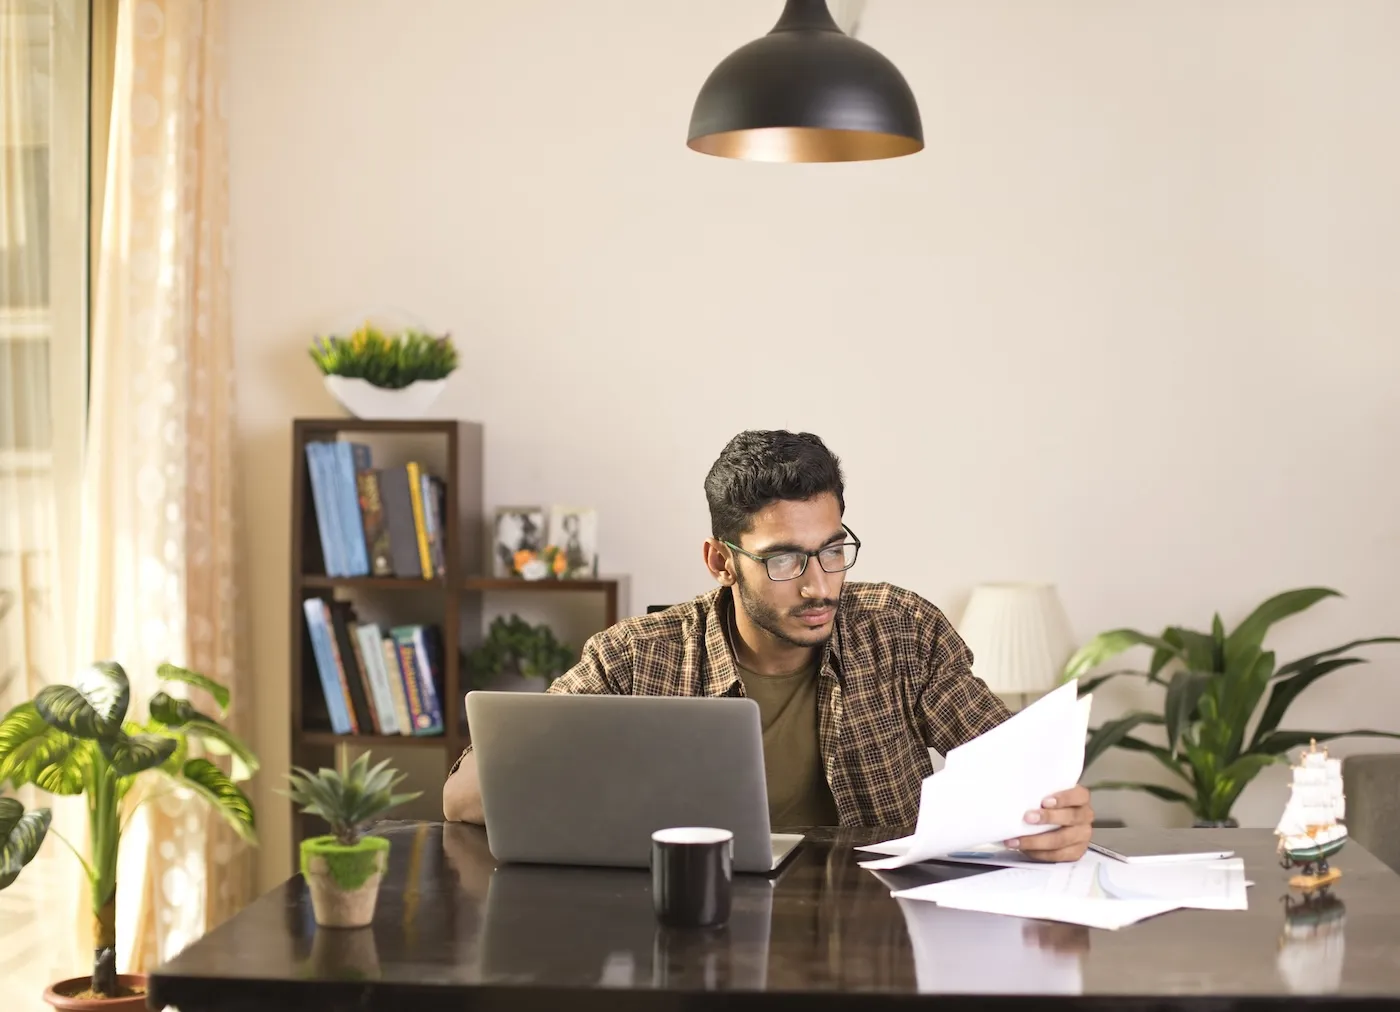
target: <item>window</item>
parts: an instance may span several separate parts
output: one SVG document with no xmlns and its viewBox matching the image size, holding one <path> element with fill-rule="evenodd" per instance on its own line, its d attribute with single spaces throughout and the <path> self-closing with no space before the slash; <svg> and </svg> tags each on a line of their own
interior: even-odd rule
<svg viewBox="0 0 1400 1012">
<path fill-rule="evenodd" d="M 0 713 L 30 696 L 45 682 L 65 679 L 63 614 L 71 614 L 75 583 L 82 437 L 85 420 L 90 215 L 90 96 L 92 88 L 91 29 L 96 26 L 90 0 L 0 0 L 0 287 Z M 18 1009 L 40 1008 L 43 986 L 72 972 L 74 953 L 60 936 L 73 934 L 71 923 L 39 912 L 70 908 L 76 917 L 74 859 L 56 841 L 47 845 L 16 883 L 0 894 L 0 980 Z M 48 800 L 21 793 L 25 805 Z"/>
</svg>

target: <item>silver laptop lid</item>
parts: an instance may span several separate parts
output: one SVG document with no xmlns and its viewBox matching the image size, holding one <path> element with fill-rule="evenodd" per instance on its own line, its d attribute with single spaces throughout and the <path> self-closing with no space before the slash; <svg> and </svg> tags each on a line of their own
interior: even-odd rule
<svg viewBox="0 0 1400 1012">
<path fill-rule="evenodd" d="M 735 833 L 734 862 L 737 871 L 771 871 L 774 861 L 768 814 L 759 709 L 748 698 L 662 697 L 474 691 L 466 695 L 467 718 L 475 752 L 490 850 L 499 861 L 646 867 L 652 831 L 675 826 L 713 826 Z"/>
</svg>

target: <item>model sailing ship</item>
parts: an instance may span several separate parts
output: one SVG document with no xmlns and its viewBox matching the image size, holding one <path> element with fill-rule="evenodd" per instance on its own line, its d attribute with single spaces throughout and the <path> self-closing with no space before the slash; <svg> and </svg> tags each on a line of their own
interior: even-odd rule
<svg viewBox="0 0 1400 1012">
<path fill-rule="evenodd" d="M 1328 860 L 1345 846 L 1349 834 L 1344 824 L 1345 808 L 1340 760 L 1329 758 L 1325 749 L 1319 750 L 1314 740 L 1291 770 L 1291 794 L 1275 832 L 1279 839 L 1278 847 L 1284 868 L 1301 867 L 1301 873 L 1290 879 L 1290 886 L 1307 891 L 1324 887 L 1340 878 L 1342 872 L 1329 866 Z"/>
</svg>

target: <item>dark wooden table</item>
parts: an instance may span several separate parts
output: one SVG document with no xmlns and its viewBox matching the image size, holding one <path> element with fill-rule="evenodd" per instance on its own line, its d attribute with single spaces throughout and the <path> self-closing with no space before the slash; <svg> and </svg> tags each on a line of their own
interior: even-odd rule
<svg viewBox="0 0 1400 1012">
<path fill-rule="evenodd" d="M 775 879 L 737 875 L 733 916 L 727 928 L 715 933 L 665 932 L 654 923 L 647 872 L 495 865 L 481 830 L 461 825 L 399 824 L 383 830 L 394 842 L 374 927 L 355 931 L 317 930 L 300 876 L 269 893 L 151 975 L 152 1006 L 175 1005 L 183 1012 L 270 1012 L 274 1010 L 554 1010 L 558 1012 L 707 1009 L 870 1009 L 930 996 L 959 997 L 952 1006 L 1166 1009 L 1392 1007 L 1400 997 L 1400 878 L 1356 844 L 1346 847 L 1337 863 L 1344 873 L 1326 912 L 1286 912 L 1286 880 L 1267 830 L 1162 830 L 1153 839 L 1232 849 L 1245 859 L 1251 882 L 1248 912 L 1179 911 L 1115 932 L 950 910 L 890 897 L 890 888 L 975 872 L 966 868 L 929 866 L 881 878 L 858 867 L 853 845 L 904 835 L 905 831 L 815 831 Z M 1143 837 L 1131 830 L 1105 830 L 1095 835 L 1109 845 Z M 1310 923 L 1324 913 L 1331 925 L 1315 933 Z"/>
</svg>

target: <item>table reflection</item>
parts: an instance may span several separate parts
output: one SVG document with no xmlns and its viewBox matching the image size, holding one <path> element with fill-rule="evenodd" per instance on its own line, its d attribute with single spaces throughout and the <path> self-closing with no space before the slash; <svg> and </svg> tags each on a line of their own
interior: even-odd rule
<svg viewBox="0 0 1400 1012">
<path fill-rule="evenodd" d="M 490 876 L 482 913 L 479 972 L 484 982 L 579 984 L 622 987 L 680 987 L 761 989 L 765 987 L 775 881 L 755 876 L 735 876 L 731 918 L 724 928 L 709 930 L 667 930 L 656 922 L 652 906 L 649 875 L 645 870 L 558 867 L 521 864 L 496 866 Z"/>
<path fill-rule="evenodd" d="M 474 902 L 479 920 L 476 972 L 482 982 L 638 988 L 721 990 L 785 990 L 809 988 L 858 991 L 916 987 L 923 992 L 1083 993 L 1082 958 L 1089 948 L 1088 928 L 940 909 L 932 903 L 893 899 L 891 890 L 978 872 L 961 866 L 932 866 L 876 875 L 859 867 L 860 854 L 848 847 L 804 846 L 775 876 L 735 875 L 731 920 L 720 930 L 666 929 L 657 924 L 652 907 L 649 874 L 644 870 L 495 863 L 480 832 L 447 825 L 442 840 L 463 900 Z"/>
<path fill-rule="evenodd" d="M 1329 994 L 1340 990 L 1345 952 L 1345 905 L 1338 897 L 1325 891 L 1301 896 L 1286 894 L 1281 897 L 1284 917 L 1276 960 L 1279 974 L 1293 994 Z"/>
</svg>

